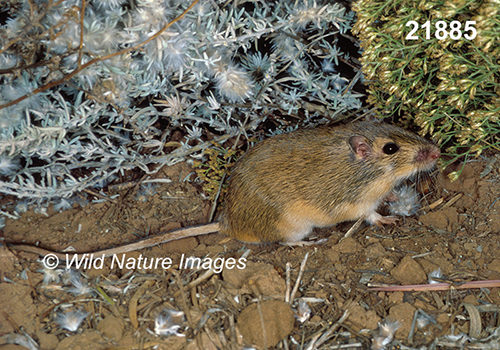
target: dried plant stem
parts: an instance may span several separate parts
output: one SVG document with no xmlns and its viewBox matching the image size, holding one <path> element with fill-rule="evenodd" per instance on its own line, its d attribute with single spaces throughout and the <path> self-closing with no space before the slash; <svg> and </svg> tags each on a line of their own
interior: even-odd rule
<svg viewBox="0 0 500 350">
<path fill-rule="evenodd" d="M 346 233 L 342 239 L 352 236 L 357 230 L 360 226 L 364 220 L 364 218 L 361 218 L 356 221 L 356 222 Z"/>
<path fill-rule="evenodd" d="M 438 290 L 463 289 L 490 288 L 500 287 L 500 280 L 485 280 L 483 281 L 478 281 L 466 282 L 459 285 L 455 285 L 448 283 L 423 284 L 421 285 L 405 285 L 401 286 L 393 285 L 371 285 L 369 290 L 374 291 L 393 291 L 391 292 L 400 291 L 434 291 Z"/>
<path fill-rule="evenodd" d="M 78 62 L 77 60 L 78 67 L 80 67 L 82 62 L 83 43 L 84 35 L 84 22 L 85 4 L 86 6 L 85 0 L 82 0 L 81 8 L 80 13 L 80 41 L 78 51 Z"/>
<path fill-rule="evenodd" d="M 294 298 L 297 291 L 299 287 L 302 276 L 305 269 L 305 267 L 308 257 L 309 253 L 306 253 L 306 254 L 301 264 L 298 276 L 290 297 L 290 303 L 293 303 Z"/>
<path fill-rule="evenodd" d="M 286 287 L 285 298 L 285 302 L 290 303 L 291 277 L 291 266 L 290 262 L 287 262 L 286 265 Z"/>
</svg>

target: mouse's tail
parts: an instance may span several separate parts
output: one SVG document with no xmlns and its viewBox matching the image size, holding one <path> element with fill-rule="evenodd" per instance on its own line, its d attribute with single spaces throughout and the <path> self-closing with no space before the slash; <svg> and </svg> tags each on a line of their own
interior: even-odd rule
<svg viewBox="0 0 500 350">
<path fill-rule="evenodd" d="M 43 248 L 25 244 L 14 244 L 10 245 L 10 248 L 15 250 L 29 252 L 37 254 L 42 257 L 47 256 L 51 254 L 64 261 L 72 260 L 75 255 L 92 254 L 96 256 L 103 256 L 107 257 L 117 254 L 121 254 L 146 248 L 180 239 L 208 234 L 217 232 L 220 230 L 220 226 L 218 222 L 198 226 L 183 228 L 177 230 L 166 232 L 131 243 L 116 247 L 92 252 L 67 252 L 69 253 L 54 252 Z"/>
</svg>

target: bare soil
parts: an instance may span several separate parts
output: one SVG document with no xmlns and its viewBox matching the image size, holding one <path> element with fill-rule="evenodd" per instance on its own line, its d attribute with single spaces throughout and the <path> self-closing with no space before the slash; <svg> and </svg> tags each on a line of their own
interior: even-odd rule
<svg viewBox="0 0 500 350">
<path fill-rule="evenodd" d="M 462 282 L 500 279 L 499 235 L 500 229 L 500 161 L 492 157 L 467 163 L 461 177 L 452 183 L 443 175 L 423 201 L 423 206 L 432 206 L 385 229 L 362 225 L 351 237 L 343 238 L 353 223 L 343 223 L 332 228 L 315 231 L 308 240 L 314 242 L 326 237 L 326 243 L 298 246 L 244 244 L 221 234 L 213 234 L 171 242 L 120 257 L 104 259 L 102 266 L 95 262 L 76 268 L 78 278 L 92 289 L 86 294 L 75 296 L 74 287 L 62 278 L 45 282 L 39 257 L 34 254 L 10 250 L 8 244 L 0 248 L 0 348 L 5 349 L 24 348 L 11 344 L 13 336 L 27 334 L 43 349 L 239 349 L 252 342 L 257 348 L 283 348 L 281 341 L 285 337 L 289 349 L 300 349 L 331 330 L 332 334 L 323 341 L 323 348 L 337 344 L 352 344 L 351 349 L 371 349 L 379 322 L 390 320 L 399 324 L 395 339 L 408 346 L 426 347 L 445 336 L 464 334 L 486 339 L 499 325 L 499 288 L 457 289 Z M 196 184 L 181 181 L 193 170 L 184 163 L 163 170 L 157 177 L 171 179 L 172 183 L 161 183 L 149 197 L 132 187 L 115 191 L 120 195 L 112 200 L 60 212 L 48 211 L 48 216 L 28 211 L 18 220 L 8 220 L 2 232 L 4 242 L 27 243 L 58 251 L 72 247 L 78 252 L 87 252 L 121 245 L 158 232 L 207 222 L 211 204 L 204 200 Z M 439 269 L 443 272 L 441 278 L 452 283 L 452 288 L 444 291 L 374 291 L 369 288 L 374 284 L 409 285 L 427 283 L 429 273 Z M 57 315 L 78 309 L 89 314 L 75 332 L 64 329 L 56 322 Z M 291 307 L 285 300 L 287 263 L 291 267 L 290 290 L 294 286 L 305 255 L 309 254 Z M 422 316 L 409 337 L 416 310 L 424 311 L 432 321 L 425 323 Z M 187 257 L 201 258 L 200 269 L 185 264 Z M 464 338 L 447 338 L 449 349 L 460 341 L 471 343 Z M 157 335 L 173 324 L 171 336 Z M 298 297 L 305 302 L 305 310 L 297 307 Z M 487 340 L 499 342 L 498 334 Z M 183 311 L 180 316 L 166 310 Z M 159 261 L 156 267 L 147 263 Z M 347 318 L 336 324 L 344 314 Z"/>
</svg>

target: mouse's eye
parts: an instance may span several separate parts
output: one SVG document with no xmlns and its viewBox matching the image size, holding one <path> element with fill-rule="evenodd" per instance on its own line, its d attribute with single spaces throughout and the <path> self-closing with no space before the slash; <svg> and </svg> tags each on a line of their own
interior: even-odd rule
<svg viewBox="0 0 500 350">
<path fill-rule="evenodd" d="M 383 149 L 382 149 L 385 154 L 390 155 L 394 154 L 399 150 L 399 146 L 397 144 L 393 143 L 388 143 L 384 145 Z"/>
</svg>

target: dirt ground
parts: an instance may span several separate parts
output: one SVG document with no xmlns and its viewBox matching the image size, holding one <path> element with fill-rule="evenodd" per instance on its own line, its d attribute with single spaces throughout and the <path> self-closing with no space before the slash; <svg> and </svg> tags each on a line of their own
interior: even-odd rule
<svg viewBox="0 0 500 350">
<path fill-rule="evenodd" d="M 452 183 L 442 176 L 422 201 L 423 210 L 383 229 L 362 225 L 350 237 L 342 238 L 354 223 L 343 223 L 332 228 L 315 231 L 308 240 L 319 243 L 305 246 L 247 245 L 218 233 L 184 239 L 119 256 L 93 260 L 80 258 L 81 266 L 72 265 L 73 273 L 64 273 L 64 263 L 51 272 L 43 272 L 41 262 L 36 254 L 12 250 L 5 244 L 0 249 L 0 349 L 37 348 L 28 344 L 27 335 L 42 349 L 239 349 L 252 343 L 256 348 L 331 349 L 342 343 L 345 349 L 383 349 L 396 328 L 395 343 L 413 348 L 453 349 L 474 343 L 493 349 L 500 344 L 499 287 L 463 287 L 464 282 L 500 279 L 499 233 L 500 229 L 500 156 L 471 161 L 466 165 L 460 178 Z M 131 187 L 108 191 L 120 197 L 56 213 L 51 207 L 45 215 L 28 211 L 18 220 L 8 220 L 1 233 L 5 242 L 27 243 L 58 251 L 71 247 L 78 252 L 88 252 L 121 245 L 158 232 L 207 222 L 211 206 L 200 193 L 199 186 L 181 180 L 194 171 L 183 163 L 163 170 L 157 177 L 173 180 L 143 189 Z M 398 285 L 423 284 L 424 289 L 416 291 L 373 291 L 372 286 L 381 284 Z M 453 283 L 449 290 L 431 290 L 427 275 L 440 268 L 440 280 Z M 298 279 L 299 283 L 291 306 L 286 299 Z M 190 257 L 199 258 L 200 266 L 185 263 Z M 299 270 L 307 255 L 299 280 Z M 287 284 L 287 264 L 291 275 Z"/>
</svg>

